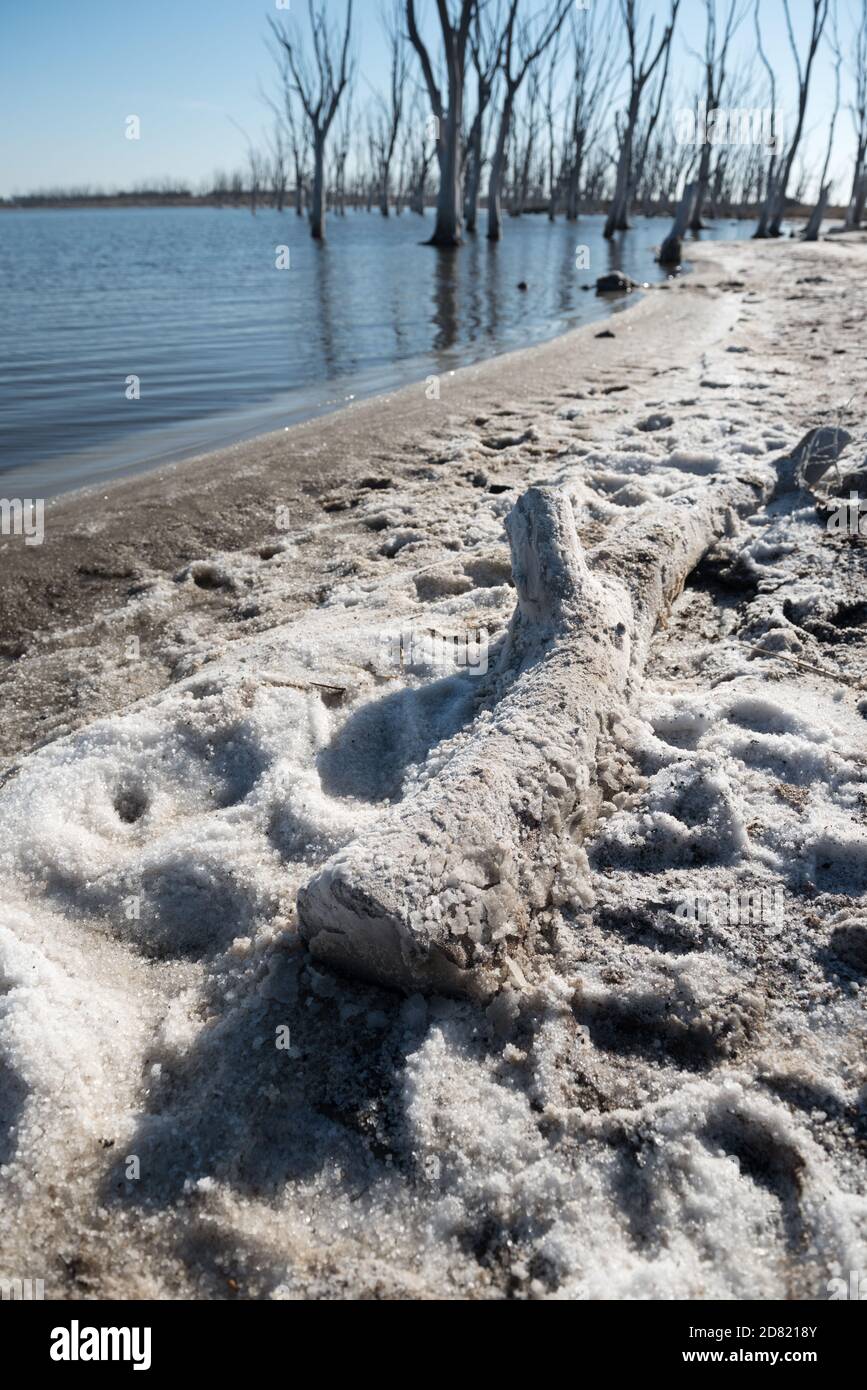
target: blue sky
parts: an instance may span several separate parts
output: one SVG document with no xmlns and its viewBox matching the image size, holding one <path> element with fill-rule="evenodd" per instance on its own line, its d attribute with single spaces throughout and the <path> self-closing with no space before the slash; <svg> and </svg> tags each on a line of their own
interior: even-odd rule
<svg viewBox="0 0 867 1390">
<path fill-rule="evenodd" d="M 245 143 L 233 120 L 258 140 L 271 120 L 258 89 L 273 84 L 274 68 L 265 46 L 266 14 L 280 15 L 274 0 L 116 0 L 4 0 L 0 8 L 0 122 L 4 131 L 0 156 L 0 197 L 41 187 L 91 185 L 127 187 L 168 175 L 198 184 L 217 168 L 230 169 L 244 163 Z M 359 66 L 358 94 L 362 102 L 383 77 L 385 65 L 379 0 L 356 0 L 356 54 Z M 784 28 L 782 0 L 760 0 L 767 50 L 777 65 L 784 100 L 792 102 L 793 67 Z M 809 154 L 821 163 L 832 96 L 832 59 L 824 49 L 808 117 Z M 693 87 L 695 70 L 685 46 L 701 47 L 704 9 L 703 0 L 683 0 L 674 74 L 680 85 Z M 835 194 L 848 196 L 851 120 L 842 112 L 834 168 L 840 180 Z M 857 0 L 838 0 L 844 52 L 850 51 Z M 741 30 L 736 65 L 755 62 L 754 32 L 751 17 Z M 800 33 L 807 26 L 811 0 L 789 0 Z M 124 121 L 132 113 L 142 120 L 140 141 L 124 138 Z M 665 12 L 666 0 L 643 0 L 647 14 Z M 291 10 L 303 24 L 305 0 L 291 0 Z M 337 19 L 342 14 L 344 0 L 327 0 Z M 432 10 L 432 0 L 419 0 L 421 10 Z M 763 100 L 765 76 L 756 69 Z M 616 0 L 592 0 L 599 6 Z"/>
</svg>

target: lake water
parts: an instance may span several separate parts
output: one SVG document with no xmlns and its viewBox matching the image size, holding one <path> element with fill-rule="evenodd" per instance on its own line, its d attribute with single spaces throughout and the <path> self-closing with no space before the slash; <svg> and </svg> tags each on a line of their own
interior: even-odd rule
<svg viewBox="0 0 867 1390">
<path fill-rule="evenodd" d="M 327 246 L 316 245 L 294 212 L 202 208 L 13 211 L 0 215 L 0 277 L 4 309 L 0 338 L 0 495 L 48 497 L 309 419 L 363 395 L 374 394 L 547 338 L 618 311 L 587 290 L 601 273 L 620 267 L 641 282 L 664 278 L 652 255 L 670 222 L 637 218 L 634 230 L 608 245 L 602 236 L 602 217 L 585 217 L 577 225 L 533 215 L 506 221 L 504 242 L 493 246 L 481 235 L 457 253 L 440 253 L 422 244 L 432 229 L 432 214 L 390 219 L 360 211 L 329 218 Z M 723 222 L 705 237 L 749 236 L 752 224 Z M 577 245 L 589 247 L 589 267 L 577 268 Z M 289 269 L 276 268 L 280 247 L 289 247 Z"/>
</svg>

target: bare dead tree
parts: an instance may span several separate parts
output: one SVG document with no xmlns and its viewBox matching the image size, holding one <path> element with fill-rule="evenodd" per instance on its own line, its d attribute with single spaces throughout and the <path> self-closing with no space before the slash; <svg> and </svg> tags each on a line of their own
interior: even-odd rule
<svg viewBox="0 0 867 1390">
<path fill-rule="evenodd" d="M 508 0 L 508 8 L 500 46 L 500 68 L 504 91 L 496 143 L 491 162 L 488 190 L 488 240 L 497 241 L 502 237 L 501 190 L 506 149 L 516 97 L 527 75 L 558 35 L 571 7 L 571 0 L 549 0 L 534 19 L 518 25 L 517 18 L 519 0 Z"/>
<path fill-rule="evenodd" d="M 547 75 L 545 87 L 544 110 L 547 139 L 547 166 L 546 171 L 548 198 L 548 219 L 552 222 L 556 220 L 559 191 L 559 181 L 557 173 L 557 139 L 555 125 L 557 110 L 555 104 L 555 96 L 560 56 L 562 31 L 555 38 L 547 68 Z"/>
<path fill-rule="evenodd" d="M 251 149 L 248 158 L 248 165 L 250 188 L 250 201 L 251 213 L 255 216 L 258 207 L 259 197 L 267 175 L 267 162 L 259 150 Z"/>
<path fill-rule="evenodd" d="M 354 93 L 352 84 L 349 85 L 346 97 L 341 109 L 340 119 L 338 123 L 334 161 L 333 203 L 340 217 L 346 215 L 346 170 L 352 141 Z"/>
<path fill-rule="evenodd" d="M 326 0 L 308 0 L 315 72 L 311 70 L 304 53 L 299 49 L 288 23 L 279 24 L 270 16 L 268 21 L 277 44 L 284 55 L 283 80 L 289 82 L 301 101 L 310 129 L 314 165 L 310 225 L 312 238 L 324 241 L 326 232 L 325 195 L 325 157 L 328 135 L 351 76 L 350 44 L 352 29 L 353 0 L 347 0 L 345 25 L 342 41 L 330 30 L 326 17 Z"/>
<path fill-rule="evenodd" d="M 731 41 L 746 15 L 746 9 L 739 0 L 730 0 L 728 11 L 720 40 L 717 22 L 717 0 L 705 0 L 706 14 L 705 51 L 700 60 L 703 64 L 705 85 L 704 94 L 705 107 L 708 113 L 718 108 L 726 81 L 728 57 Z M 703 224 L 702 216 L 705 209 L 710 181 L 713 146 L 706 139 L 702 146 L 696 180 L 696 193 L 690 226 L 692 230 L 702 230 Z"/>
<path fill-rule="evenodd" d="M 301 218 L 304 214 L 305 190 L 308 184 L 310 147 L 309 137 L 305 125 L 299 118 L 295 108 L 295 95 L 290 85 L 283 83 L 283 107 L 289 139 L 289 148 L 291 152 L 294 183 L 294 199 L 296 215 Z"/>
<path fill-rule="evenodd" d="M 646 105 L 647 109 L 636 129 L 634 141 L 634 158 L 628 186 L 626 223 L 628 224 L 637 185 L 642 172 L 646 168 L 649 154 L 660 119 L 666 95 L 671 54 L 670 43 L 664 55 L 664 60 L 658 76 L 652 89 L 651 99 Z"/>
<path fill-rule="evenodd" d="M 855 99 L 849 106 L 854 128 L 856 144 L 852 190 L 845 221 L 846 230 L 858 228 L 863 220 L 867 193 L 867 122 L 867 0 L 861 0 L 860 23 L 856 34 L 850 68 L 854 84 Z"/>
<path fill-rule="evenodd" d="M 638 0 L 618 0 L 627 41 L 629 94 L 626 110 L 620 123 L 619 134 L 619 151 L 614 192 L 605 225 L 604 236 L 610 240 L 617 230 L 628 229 L 629 207 L 634 176 L 635 142 L 644 95 L 649 83 L 661 65 L 666 73 L 681 0 L 670 0 L 669 21 L 654 52 L 653 41 L 655 21 L 651 20 L 645 39 L 641 35 L 642 24 Z M 659 99 L 663 96 L 660 88 Z"/>
<path fill-rule="evenodd" d="M 305 188 L 308 182 L 310 145 L 305 126 L 295 109 L 295 95 L 289 82 L 283 81 L 281 85 L 281 99 L 279 104 L 266 95 L 264 99 L 274 112 L 278 120 L 283 120 L 288 138 L 287 163 L 291 160 L 294 205 L 297 216 L 302 218 L 304 211 Z"/>
<path fill-rule="evenodd" d="M 761 143 L 751 141 L 744 143 L 724 142 L 717 147 L 707 198 L 711 217 L 717 218 L 723 205 L 743 212 L 747 204 L 754 207 L 761 201 L 766 153 L 765 148 Z M 729 110 L 746 110 L 760 106 L 756 94 L 756 80 L 754 64 L 738 65 L 735 75 L 727 76 L 717 98 L 717 104 Z"/>
<path fill-rule="evenodd" d="M 284 209 L 288 182 L 288 152 L 282 123 L 276 121 L 269 143 L 271 192 L 273 203 L 277 211 L 282 213 Z"/>
<path fill-rule="evenodd" d="M 824 166 L 820 177 L 818 198 L 804 233 L 804 241 L 817 241 L 829 202 L 831 187 L 827 180 L 832 156 L 835 133 L 841 102 L 841 71 L 843 63 L 843 57 L 838 34 L 836 0 L 834 0 L 832 11 L 832 31 L 831 46 L 834 57 L 835 87 L 835 103 L 830 123 Z"/>
<path fill-rule="evenodd" d="M 394 207 L 396 216 L 401 217 L 407 200 L 408 154 L 407 142 L 404 138 L 400 143 L 399 152 L 398 169 L 394 197 Z"/>
<path fill-rule="evenodd" d="M 389 216 L 391 170 L 403 118 L 407 72 L 407 58 L 401 26 L 402 0 L 393 0 L 392 12 L 384 17 L 383 22 L 390 53 L 390 77 L 387 97 L 378 96 L 372 136 L 372 148 L 378 171 L 380 212 L 385 217 Z"/>
<path fill-rule="evenodd" d="M 247 149 L 247 176 L 251 215 L 256 216 L 260 190 L 267 173 L 267 164 L 261 153 L 254 145 L 246 131 L 232 117 L 228 117 L 230 121 L 241 134 L 245 141 Z"/>
<path fill-rule="evenodd" d="M 566 176 L 566 214 L 569 221 L 578 219 L 581 183 L 588 154 L 597 139 L 608 104 L 601 98 L 612 79 L 616 57 L 612 42 L 611 9 L 605 11 L 606 18 L 603 25 L 598 21 L 599 7 L 578 12 L 572 16 L 572 36 L 574 59 L 572 101 L 569 124 L 570 151 Z"/>
<path fill-rule="evenodd" d="M 678 202 L 678 190 L 692 175 L 696 157 L 696 148 L 676 138 L 676 123 L 670 109 L 670 103 L 666 102 L 664 117 L 660 119 L 639 166 L 639 177 L 636 186 L 636 201 L 646 216 L 655 212 L 671 210 Z"/>
<path fill-rule="evenodd" d="M 767 237 L 769 223 L 773 210 L 778 172 L 777 168 L 780 154 L 778 147 L 780 132 L 776 132 L 776 139 L 771 143 L 765 184 L 764 199 L 760 209 L 758 226 L 754 237 L 761 239 Z M 769 78 L 770 108 L 773 113 L 777 111 L 776 84 L 776 73 L 765 52 L 760 19 L 760 0 L 755 0 L 754 21 L 758 54 Z"/>
<path fill-rule="evenodd" d="M 828 16 L 830 0 L 811 0 L 812 12 L 810 33 L 805 58 L 802 62 L 793 28 L 789 0 L 782 0 L 785 14 L 789 42 L 796 68 L 798 84 L 798 113 L 794 133 L 780 158 L 777 175 L 772 182 L 766 207 L 762 211 L 755 237 L 760 238 L 767 236 L 775 237 L 780 235 L 790 180 L 804 129 L 812 72 Z"/>
<path fill-rule="evenodd" d="M 454 17 L 448 0 L 435 0 L 441 29 L 447 88 L 447 99 L 436 77 L 430 54 L 418 28 L 414 0 L 405 0 L 409 37 L 421 65 L 437 133 L 436 148 L 440 177 L 436 224 L 430 244 L 449 249 L 461 245 L 463 231 L 461 187 L 462 160 L 461 149 L 467 54 L 470 31 L 479 0 L 458 0 Z"/>
<path fill-rule="evenodd" d="M 518 113 L 518 119 L 513 120 L 515 147 L 515 166 L 509 208 L 511 217 L 518 217 L 522 215 L 528 203 L 531 181 L 531 172 L 537 151 L 540 121 L 539 105 L 540 85 L 540 74 L 534 65 L 530 70 L 526 99 L 523 110 Z"/>
<path fill-rule="evenodd" d="M 466 146 L 467 164 L 465 175 L 464 217 L 467 232 L 473 233 L 477 231 L 479 198 L 485 162 L 484 151 L 486 118 L 496 83 L 500 57 L 501 3 L 497 0 L 497 8 L 493 14 L 485 7 L 477 9 L 470 35 L 470 48 L 476 79 L 476 107 Z"/>
<path fill-rule="evenodd" d="M 427 138 L 428 129 L 422 89 L 416 87 L 409 119 L 406 125 L 406 136 L 408 171 L 409 207 L 413 213 L 423 216 L 425 211 L 425 202 L 428 179 L 435 156 L 436 143 Z"/>
</svg>

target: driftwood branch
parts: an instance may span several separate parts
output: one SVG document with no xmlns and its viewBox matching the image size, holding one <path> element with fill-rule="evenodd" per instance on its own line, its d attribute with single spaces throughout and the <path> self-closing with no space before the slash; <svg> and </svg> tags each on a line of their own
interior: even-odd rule
<svg viewBox="0 0 867 1390">
<path fill-rule="evenodd" d="M 518 603 L 498 665 L 490 674 L 482 711 L 469 732 L 456 740 L 451 757 L 415 795 L 389 811 L 375 827 L 338 853 L 298 895 L 301 931 L 313 955 L 345 972 L 397 988 L 463 994 L 482 1002 L 496 993 L 510 966 L 532 955 L 537 913 L 581 894 L 582 839 L 594 823 L 602 798 L 594 777 L 598 739 L 625 708 L 642 676 L 652 635 L 691 571 L 715 540 L 731 531 L 734 516 L 756 510 L 771 484 L 716 474 L 641 512 L 610 539 L 586 554 L 578 541 L 570 499 L 560 491 L 533 488 L 520 499 L 507 521 Z"/>
</svg>

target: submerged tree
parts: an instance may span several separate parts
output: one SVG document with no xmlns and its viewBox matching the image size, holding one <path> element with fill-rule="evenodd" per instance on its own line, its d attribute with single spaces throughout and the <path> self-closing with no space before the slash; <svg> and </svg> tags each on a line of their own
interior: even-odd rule
<svg viewBox="0 0 867 1390">
<path fill-rule="evenodd" d="M 523 110 L 518 115 L 518 119 L 513 120 L 514 140 L 514 164 L 513 177 L 510 193 L 510 215 L 515 218 L 522 215 L 528 203 L 535 164 L 538 156 L 539 145 L 540 115 L 539 111 L 540 79 L 538 69 L 534 66 L 530 70 Z M 537 181 L 541 187 L 541 177 Z"/>
<path fill-rule="evenodd" d="M 470 38 L 470 45 L 477 90 L 476 108 L 466 145 L 464 208 L 466 230 L 472 234 L 477 230 L 479 200 L 485 160 L 484 150 L 486 117 L 493 93 L 499 68 L 500 52 L 499 0 L 496 18 L 492 19 L 485 7 L 477 9 Z"/>
<path fill-rule="evenodd" d="M 516 97 L 528 73 L 558 35 L 571 7 L 572 0 L 550 0 L 534 20 L 518 25 L 517 18 L 519 0 L 508 0 L 508 9 L 499 49 L 504 92 L 495 147 L 491 162 L 488 191 L 488 240 L 496 241 L 502 237 L 501 189 L 507 148 Z M 523 172 L 522 187 L 526 190 L 526 171 L 529 161 Z M 532 141 L 528 141 L 528 149 L 532 155 Z"/>
<path fill-rule="evenodd" d="M 582 11 L 572 17 L 572 39 L 574 56 L 572 94 L 568 118 L 568 149 L 565 157 L 566 211 L 567 219 L 573 221 L 578 219 L 580 196 L 586 163 L 604 122 L 606 107 L 602 94 L 611 81 L 616 56 L 612 48 L 611 10 L 607 12 L 604 26 L 600 28 L 597 9 Z"/>
<path fill-rule="evenodd" d="M 298 48 L 291 30 L 285 22 L 281 26 L 269 16 L 269 23 L 282 55 L 281 73 L 284 89 L 288 86 L 298 94 L 309 124 L 314 160 L 310 224 L 312 238 L 324 241 L 326 232 L 325 195 L 325 154 L 328 135 L 351 76 L 350 46 L 353 0 L 347 0 L 345 29 L 342 42 L 329 30 L 325 13 L 325 0 L 308 0 L 315 70 L 311 70 L 304 54 Z"/>
<path fill-rule="evenodd" d="M 846 230 L 860 227 L 867 200 L 867 118 L 867 0 L 861 0 L 861 13 L 850 68 L 853 77 L 855 97 L 849 108 L 852 115 L 856 144 L 852 190 L 845 221 Z"/>
<path fill-rule="evenodd" d="M 730 0 L 728 13 L 720 41 L 718 37 L 717 14 L 717 0 L 705 0 L 706 13 L 705 51 L 702 59 L 704 70 L 705 85 L 703 97 L 708 114 L 718 108 L 726 81 L 726 73 L 729 50 L 733 36 L 747 12 L 740 8 L 740 0 Z M 703 226 L 702 215 L 707 199 L 710 182 L 713 145 L 706 139 L 702 147 L 696 181 L 696 189 L 690 226 L 694 230 L 701 230 Z"/>
<path fill-rule="evenodd" d="M 447 97 L 437 80 L 431 56 L 418 28 L 414 0 L 405 0 L 409 37 L 420 62 L 431 106 L 431 114 L 435 123 L 440 181 L 435 229 L 430 244 L 447 248 L 458 247 L 462 241 L 462 169 L 461 146 L 467 55 L 470 32 L 479 0 L 459 0 L 454 16 L 448 0 L 437 0 L 437 12 L 442 35 Z"/>
<path fill-rule="evenodd" d="M 288 175 L 288 155 L 282 125 L 278 120 L 274 127 L 273 134 L 269 142 L 270 158 L 270 165 L 269 169 L 273 204 L 278 212 L 282 212 L 285 204 Z"/>
<path fill-rule="evenodd" d="M 794 57 L 798 82 L 798 112 L 794 132 L 779 160 L 777 175 L 772 181 L 766 204 L 761 213 L 755 237 L 759 238 L 780 236 L 789 185 L 803 132 L 813 69 L 828 15 L 830 0 L 811 0 L 812 7 L 811 28 L 805 58 L 802 62 L 793 28 L 789 0 L 782 0 L 785 16 L 790 47 Z M 756 22 L 758 27 L 758 5 Z"/>
<path fill-rule="evenodd" d="M 629 93 L 627 105 L 619 131 L 619 147 L 614 192 L 605 225 L 604 236 L 609 239 L 619 230 L 628 228 L 632 186 L 635 174 L 635 146 L 644 95 L 653 76 L 662 64 L 662 73 L 657 110 L 661 99 L 680 4 L 680 0 L 670 0 L 669 21 L 654 52 L 653 41 L 655 21 L 651 19 L 646 38 L 642 40 L 639 0 L 619 0 L 627 44 Z"/>
<path fill-rule="evenodd" d="M 835 131 L 840 109 L 841 91 L 841 71 L 843 60 L 837 28 L 836 2 L 833 9 L 832 26 L 833 36 L 832 45 L 835 61 L 835 103 L 831 119 L 823 169 L 820 177 L 818 198 L 803 235 L 805 240 L 815 242 L 818 238 L 830 198 L 831 184 L 827 181 L 833 150 Z"/>
<path fill-rule="evenodd" d="M 371 132 L 371 145 L 378 173 L 380 211 L 385 218 L 389 216 L 391 170 L 403 118 L 407 72 L 407 63 L 403 36 L 400 28 L 401 0 L 395 0 L 394 11 L 386 20 L 385 25 L 390 54 L 390 79 L 387 97 L 377 95 L 377 108 Z"/>
<path fill-rule="evenodd" d="M 421 87 L 414 92 L 409 120 L 406 124 L 404 138 L 404 154 L 407 166 L 408 199 L 410 210 L 417 215 L 424 215 L 428 179 L 435 156 L 436 141 L 428 138 L 425 103 Z"/>
<path fill-rule="evenodd" d="M 777 169 L 779 154 L 778 146 L 780 133 L 776 128 L 776 116 L 774 116 L 774 138 L 770 144 L 770 151 L 765 180 L 764 197 L 760 207 L 758 228 L 755 233 L 755 238 L 765 238 L 768 234 L 768 224 L 773 208 L 777 177 Z M 760 0 L 755 0 L 754 22 L 758 54 L 769 77 L 770 108 L 776 114 L 776 73 L 764 50 L 760 18 Z"/>
<path fill-rule="evenodd" d="M 268 175 L 267 162 L 253 143 L 246 131 L 230 115 L 229 120 L 242 135 L 246 143 L 247 149 L 247 179 L 251 213 L 256 216 L 260 190 L 263 180 Z M 243 191 L 243 182 L 239 191 Z"/>
<path fill-rule="evenodd" d="M 558 146 L 555 125 L 557 112 L 555 105 L 556 85 L 559 65 L 561 36 L 558 32 L 547 68 L 544 103 L 544 111 L 547 140 L 546 181 L 548 201 L 548 221 L 556 221 L 560 181 L 557 169 Z"/>
<path fill-rule="evenodd" d="M 309 135 L 305 122 L 295 108 L 295 94 L 290 86 L 284 84 L 283 95 L 283 105 L 292 159 L 294 183 L 294 199 L 296 215 L 301 218 L 304 212 L 305 192 L 308 183 L 310 146 Z"/>
<path fill-rule="evenodd" d="M 351 84 L 347 91 L 346 99 L 342 106 L 336 134 L 336 147 L 333 160 L 334 169 L 333 184 L 333 205 L 340 216 L 346 216 L 346 169 L 349 156 L 353 130 L 353 108 L 354 92 Z"/>
</svg>

